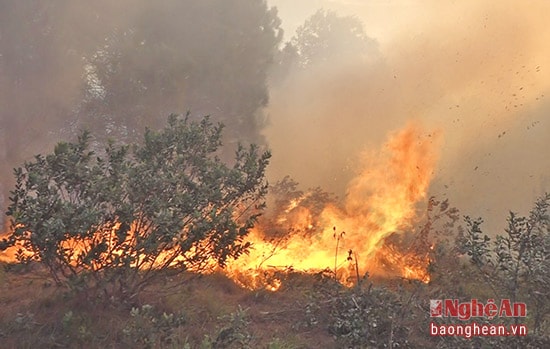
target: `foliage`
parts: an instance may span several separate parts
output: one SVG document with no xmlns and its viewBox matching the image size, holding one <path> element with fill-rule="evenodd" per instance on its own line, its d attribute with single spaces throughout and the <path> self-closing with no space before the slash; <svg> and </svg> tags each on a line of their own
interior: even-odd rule
<svg viewBox="0 0 550 349">
<path fill-rule="evenodd" d="M 266 106 L 268 98 L 267 83 L 267 73 L 282 35 L 276 9 L 269 9 L 265 1 L 253 0 L 205 0 L 201 1 L 179 0 L 164 1 L 161 5 L 141 0 L 128 5 L 138 9 L 139 15 L 130 19 L 128 24 L 115 26 L 86 58 L 87 78 L 83 83 L 83 97 L 78 107 L 80 123 L 98 129 L 109 129 L 121 136 L 134 134 L 142 124 L 157 125 L 159 121 L 155 116 L 184 108 L 182 102 L 203 113 L 211 115 L 227 125 L 226 137 L 232 141 L 236 138 L 258 143 L 261 139 L 259 131 L 263 125 L 261 109 Z"/>
<path fill-rule="evenodd" d="M 76 137 L 80 128 L 90 129 L 97 139 L 117 138 L 130 142 L 139 141 L 145 124 L 158 129 L 164 125 L 164 115 L 190 108 L 200 115 L 209 115 L 228 126 L 224 134 L 226 143 L 236 144 L 237 140 L 259 144 L 264 142 L 260 132 L 266 120 L 263 110 L 268 101 L 267 75 L 282 36 L 281 23 L 275 8 L 269 8 L 265 0 L 167 0 L 160 3 L 146 0 L 74 1 L 43 0 L 38 2 L 2 1 L 0 15 L 0 45 L 3 49 L 0 58 L 0 106 L 0 205 L 4 210 L 8 203 L 8 190 L 14 184 L 10 181 L 11 169 L 43 149 L 53 145 L 60 138 Z M 223 149 L 224 160 L 231 160 L 233 147 Z M 3 219 L 0 215 L 0 225 L 3 229 Z"/>
<path fill-rule="evenodd" d="M 293 234 L 305 234 L 314 232 L 321 226 L 320 221 L 320 217 L 322 212 L 328 204 L 336 202 L 337 198 L 332 194 L 325 191 L 320 187 L 310 188 L 305 191 L 299 189 L 299 183 L 289 176 L 286 176 L 274 184 L 270 185 L 268 199 L 269 201 L 267 214 L 263 216 L 259 223 L 268 236 L 282 238 L 288 237 Z M 303 226 L 302 222 L 297 222 L 293 215 L 307 210 L 310 219 L 309 226 Z"/>
<path fill-rule="evenodd" d="M 216 335 L 212 336 L 206 334 L 203 339 L 200 347 L 205 349 L 230 348 L 238 348 L 242 349 L 251 347 L 250 344 L 252 337 L 248 330 L 248 326 L 250 323 L 247 313 L 247 309 L 243 309 L 239 304 L 237 310 L 225 316 L 219 317 L 218 320 L 220 320 L 226 325 L 218 330 Z"/>
<path fill-rule="evenodd" d="M 249 348 L 252 337 L 247 328 L 250 322 L 249 321 L 247 313 L 247 309 L 244 309 L 239 305 L 236 311 L 221 319 L 228 324 L 220 330 L 213 344 L 213 348 Z"/>
<path fill-rule="evenodd" d="M 215 155 L 221 144 L 222 124 L 215 125 L 206 117 L 199 121 L 192 121 L 189 116 L 179 117 L 171 115 L 166 127 L 158 132 L 147 130 L 143 144 L 131 147 L 108 144 L 104 154 L 96 154 L 90 150 L 90 135 L 84 132 L 75 143 L 59 143 L 52 154 L 45 156 L 37 155 L 34 160 L 15 170 L 16 185 L 11 194 L 8 213 L 11 217 L 11 233 L 8 239 L 3 241 L 4 246 L 22 245 L 27 252 L 19 255 L 20 261 L 38 261 L 46 265 L 56 281 L 78 288 L 88 289 L 92 286 L 98 286 L 108 293 L 114 291 L 133 295 L 153 280 L 155 270 L 200 270 L 213 265 L 224 266 L 228 259 L 237 258 L 248 249 L 249 243 L 244 240 L 263 208 L 267 186 L 264 176 L 270 153 L 260 153 L 258 147 L 253 145 L 246 149 L 239 145 L 234 163 L 230 168 Z"/>
<path fill-rule="evenodd" d="M 94 337 L 90 330 L 91 324 L 91 319 L 87 316 L 83 314 L 76 314 L 70 310 L 63 315 L 61 322 L 62 326 L 59 335 L 59 339 L 63 339 L 67 344 L 71 342 L 78 342 L 81 346 L 90 341 Z M 54 337 L 53 333 L 51 337 Z"/>
<path fill-rule="evenodd" d="M 357 288 L 346 292 L 337 298 L 332 311 L 333 322 L 329 330 L 347 347 L 359 348 L 370 347 L 380 348 L 409 347 L 409 329 L 401 322 L 407 306 L 395 293 L 384 287 L 375 287 L 371 285 L 367 288 Z"/>
<path fill-rule="evenodd" d="M 418 235 L 420 245 L 415 246 L 417 247 L 424 246 L 423 250 L 427 247 L 432 248 L 434 244 L 450 243 L 449 238 L 455 236 L 455 227 L 460 218 L 459 212 L 456 207 L 451 206 L 448 199 L 438 200 L 432 196 L 429 200 L 427 205 L 424 225 L 422 226 Z"/>
<path fill-rule="evenodd" d="M 166 0 L 161 5 L 145 0 L 102 1 L 91 3 L 70 2 L 62 4 L 54 0 L 45 0 L 38 3 L 3 2 L 0 17 L 0 42 L 9 52 L 1 56 L 3 76 L 0 86 L 6 93 L 0 96 L 3 107 L 0 116 L 13 132 L 2 133 L 13 153 L 19 153 L 21 143 L 17 138 L 36 136 L 43 142 L 45 133 L 27 126 L 38 119 L 48 131 L 58 132 L 58 128 L 72 128 L 72 123 L 95 128 L 93 132 L 122 136 L 141 131 L 141 125 L 159 125 L 164 121 L 158 116 L 182 109 L 183 103 L 202 113 L 222 117 L 230 132 L 255 141 L 263 121 L 258 115 L 267 102 L 267 73 L 282 36 L 277 10 L 262 0 Z M 21 103 L 20 100 L 33 100 L 33 103 Z"/>
<path fill-rule="evenodd" d="M 483 235 L 481 228 L 483 221 L 481 218 L 473 219 L 466 215 L 464 218 L 466 225 L 466 230 L 457 237 L 461 252 L 466 253 L 471 259 L 472 264 L 479 267 L 489 262 L 488 258 L 490 250 L 490 239 L 487 235 Z"/>
<path fill-rule="evenodd" d="M 396 263 L 387 260 L 390 251 L 399 251 L 401 261 L 413 265 L 421 266 L 427 270 L 419 275 L 426 281 L 436 278 L 447 277 L 456 266 L 457 250 L 453 243 L 456 235 L 456 225 L 460 218 L 458 209 L 450 205 L 448 199 L 438 200 L 432 196 L 427 203 L 424 213 L 420 218 L 417 227 L 405 229 L 391 234 L 384 239 L 383 247 L 377 251 L 376 260 L 386 268 L 386 273 L 390 274 L 401 275 L 401 269 L 392 270 L 390 266 Z"/>
<path fill-rule="evenodd" d="M 520 216 L 510 211 L 507 221 L 508 226 L 505 230 L 505 234 L 496 236 L 494 240 L 482 235 L 480 219 L 472 220 L 468 217 L 465 218 L 468 226 L 467 232 L 458 238 L 458 243 L 462 250 L 470 256 L 473 264 L 485 268 L 481 270 L 493 289 L 500 290 L 501 295 L 515 301 L 524 301 L 528 303 L 529 312 L 533 322 L 533 329 L 535 333 L 544 332 L 548 327 L 548 316 L 550 312 L 550 242 L 550 216 L 548 210 L 550 206 L 550 194 L 546 194 L 537 200 L 529 216 Z"/>
<path fill-rule="evenodd" d="M 126 344 L 133 346 L 138 346 L 141 348 L 152 348 L 165 347 L 168 345 L 175 345 L 178 340 L 174 335 L 174 330 L 185 323 L 185 317 L 181 315 L 168 314 L 164 312 L 161 314 L 155 311 L 153 306 L 146 304 L 139 308 L 133 307 L 130 313 L 130 318 L 127 325 L 123 330 Z"/>
<path fill-rule="evenodd" d="M 329 270 L 316 281 L 313 275 L 293 273 L 278 292 L 255 292 L 238 288 L 229 290 L 218 283 L 219 279 L 212 275 L 195 278 L 181 288 L 185 274 L 166 281 L 171 285 L 170 292 L 161 291 L 165 286 L 161 282 L 139 295 L 131 311 L 127 304 L 101 306 L 91 303 L 83 303 L 81 295 L 71 294 L 62 297 L 51 288 L 36 288 L 37 284 L 28 282 L 34 275 L 28 273 L 24 275 L 7 272 L 11 283 L 1 289 L 5 305 L 0 311 L 0 334 L 4 347 L 45 347 L 75 347 L 98 348 L 124 347 L 141 348 L 198 348 L 211 349 L 217 341 L 219 347 L 242 348 L 390 348 L 389 328 L 393 328 L 392 348 L 548 348 L 550 343 L 548 334 L 530 331 L 528 337 L 480 337 L 468 338 L 447 336 L 433 337 L 429 335 L 429 304 L 430 299 L 452 298 L 460 285 L 456 283 L 441 289 L 441 284 L 412 283 L 402 280 L 379 281 L 369 289 L 365 282 L 362 288 L 348 289 L 334 281 Z M 478 274 L 470 274 L 468 280 L 462 278 L 461 283 L 472 281 L 479 290 Z M 478 324 L 497 324 L 505 321 L 476 318 Z M 213 300 L 224 305 L 213 312 L 206 309 Z M 440 318 L 439 323 L 465 323 L 454 318 Z M 374 338 L 367 339 L 359 337 L 361 333 L 370 333 Z M 209 300 L 203 299 L 204 292 L 210 292 Z M 471 293 L 463 298 L 469 299 L 476 294 Z"/>
<path fill-rule="evenodd" d="M 340 63 L 351 60 L 371 58 L 378 55 L 378 50 L 376 41 L 365 34 L 362 22 L 358 18 L 349 16 L 341 16 L 332 11 L 318 10 L 298 28 L 295 35 L 282 51 L 282 64 L 295 64 L 302 69 L 320 64 L 332 64 L 336 62 Z"/>
</svg>

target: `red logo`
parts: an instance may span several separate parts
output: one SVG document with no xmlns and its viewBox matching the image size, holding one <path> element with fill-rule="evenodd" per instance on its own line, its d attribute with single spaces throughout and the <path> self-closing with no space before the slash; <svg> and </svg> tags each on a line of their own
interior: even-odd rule
<svg viewBox="0 0 550 349">
<path fill-rule="evenodd" d="M 490 320 L 496 317 L 526 317 L 527 311 L 525 302 L 513 302 L 509 299 L 502 299 L 499 303 L 492 299 L 488 299 L 486 303 L 481 302 L 476 299 L 468 301 L 462 302 L 457 299 L 446 299 L 442 300 L 430 300 L 430 317 L 454 317 L 464 321 L 477 317 L 485 317 Z"/>
<path fill-rule="evenodd" d="M 433 317 L 442 317 L 443 313 L 443 309 L 442 302 L 441 300 L 430 300 L 430 316 Z"/>
</svg>

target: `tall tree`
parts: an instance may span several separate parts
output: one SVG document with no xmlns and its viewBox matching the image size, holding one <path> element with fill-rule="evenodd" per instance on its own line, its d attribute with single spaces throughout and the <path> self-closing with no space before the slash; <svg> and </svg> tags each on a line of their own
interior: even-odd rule
<svg viewBox="0 0 550 349">
<path fill-rule="evenodd" d="M 227 125 L 228 138 L 231 142 L 238 139 L 256 142 L 260 140 L 260 130 L 263 125 L 262 109 L 268 102 L 267 73 L 281 37 L 280 23 L 275 9 L 268 9 L 265 1 L 249 0 L 233 0 L 182 1 L 170 0 L 160 4 L 140 0 L 141 13 L 124 27 L 115 29 L 90 57 L 86 57 L 87 81 L 86 96 L 79 108 L 79 119 L 86 124 L 130 134 L 142 131 L 144 125 L 157 126 L 161 115 L 187 108 L 195 113 L 208 114 Z"/>
<path fill-rule="evenodd" d="M 262 109 L 268 102 L 267 73 L 282 35 L 276 10 L 268 8 L 265 0 L 171 0 L 152 2 L 147 0 L 93 1 L 46 0 L 29 2 L 0 0 L 0 134 L 0 193 L 0 205 L 11 180 L 11 168 L 34 153 L 53 145 L 58 138 L 75 136 L 80 128 L 91 129 L 98 138 L 133 138 L 142 133 L 147 126 L 158 128 L 167 114 L 190 110 L 197 115 L 211 114 L 212 118 L 226 123 L 225 142 L 241 141 L 259 143 L 263 140 L 260 131 L 264 123 Z"/>
<path fill-rule="evenodd" d="M 376 41 L 368 36 L 365 32 L 362 23 L 358 18 L 349 16 L 342 16 L 332 11 L 319 10 L 304 22 L 305 23 L 296 30 L 296 33 L 288 43 L 284 51 L 290 57 L 294 56 L 295 63 L 300 67 L 304 68 L 309 66 L 326 63 L 331 64 L 341 64 L 352 59 L 369 59 L 378 55 L 378 49 Z"/>
</svg>

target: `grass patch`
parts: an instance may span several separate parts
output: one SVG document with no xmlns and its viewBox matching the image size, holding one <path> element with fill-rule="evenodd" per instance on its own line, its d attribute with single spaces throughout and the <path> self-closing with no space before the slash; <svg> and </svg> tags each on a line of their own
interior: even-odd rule
<svg viewBox="0 0 550 349">
<path fill-rule="evenodd" d="M 276 349 L 307 348 L 377 347 L 381 343 L 390 343 L 390 332 L 394 344 L 401 335 L 400 347 L 454 347 L 468 344 L 449 339 L 431 338 L 426 330 L 429 319 L 427 302 L 444 290 L 442 283 L 428 285 L 399 280 L 373 285 L 368 279 L 361 288 L 348 289 L 321 275 L 290 273 L 284 276 L 281 288 L 276 292 L 265 290 L 249 291 L 238 286 L 222 274 L 165 276 L 161 283 L 152 286 L 131 301 L 107 302 L 103 299 L 91 299 L 53 285 L 43 271 L 35 267 L 26 272 L 7 267 L 2 274 L 3 281 L 0 285 L 0 339 L 2 348 L 256 348 Z M 524 347 L 545 347 L 548 343 L 548 336 L 539 337 L 520 343 Z M 463 285 L 474 285 L 473 280 L 465 279 Z M 498 346 L 506 348 L 507 340 L 501 340 Z"/>
</svg>

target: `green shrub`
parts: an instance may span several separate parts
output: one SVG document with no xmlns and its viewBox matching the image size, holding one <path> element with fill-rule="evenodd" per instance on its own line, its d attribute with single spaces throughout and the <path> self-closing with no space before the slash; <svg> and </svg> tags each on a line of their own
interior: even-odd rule
<svg viewBox="0 0 550 349">
<path fill-rule="evenodd" d="M 38 261 L 46 266 L 57 283 L 85 290 L 97 287 L 110 296 L 116 293 L 133 297 L 157 275 L 154 271 L 175 267 L 179 270 L 199 270 L 216 265 L 223 267 L 228 259 L 237 258 L 251 246 L 244 240 L 263 208 L 267 185 L 264 176 L 270 153 L 260 153 L 257 146 L 252 145 L 247 149 L 239 146 L 233 166 L 225 165 L 216 155 L 221 145 L 222 124 L 215 125 L 206 117 L 199 121 L 191 121 L 189 115 L 182 117 L 171 115 L 165 128 L 159 131 L 146 130 L 143 144 L 132 146 L 109 144 L 103 153 L 95 153 L 91 148 L 91 136 L 84 131 L 76 143 L 59 143 L 52 154 L 46 156 L 38 155 L 22 167 L 15 169 L 16 185 L 11 193 L 8 213 L 11 217 L 11 231 L 9 237 L 1 242 L 3 248 L 16 245 L 23 247 L 26 252 L 18 255 L 19 261 Z"/>
<path fill-rule="evenodd" d="M 168 314 L 164 312 L 161 314 L 155 311 L 151 305 L 146 304 L 139 308 L 132 308 L 129 321 L 123 331 L 125 339 L 125 343 L 134 347 L 137 346 L 145 348 L 151 348 L 164 347 L 168 345 L 176 345 L 178 340 L 172 331 L 185 323 L 185 317 L 181 315 Z"/>
<path fill-rule="evenodd" d="M 347 347 L 360 348 L 368 347 L 379 348 L 409 348 L 408 335 L 409 329 L 401 323 L 404 312 L 404 307 L 396 294 L 384 287 L 377 288 L 369 287 L 367 289 L 359 288 L 346 291 L 337 298 L 332 311 L 333 322 L 330 328 L 331 333 L 342 343 Z"/>
</svg>

